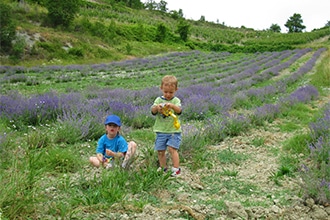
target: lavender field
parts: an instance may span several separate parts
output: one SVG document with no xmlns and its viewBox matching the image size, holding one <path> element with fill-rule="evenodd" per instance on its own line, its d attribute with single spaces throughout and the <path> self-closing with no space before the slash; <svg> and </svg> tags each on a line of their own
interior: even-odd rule
<svg viewBox="0 0 330 220">
<path fill-rule="evenodd" d="M 208 53 L 197 51 L 172 53 L 156 56 L 94 65 L 40 66 L 36 67 L 0 66 L 0 119 L 1 185 L 6 187 L 2 190 L 0 198 L 0 218 L 8 219 L 71 218 L 104 219 L 141 219 L 147 216 L 154 220 L 153 209 L 159 208 L 158 214 L 167 219 L 181 218 L 188 219 L 215 219 L 228 217 L 229 202 L 239 202 L 246 208 L 258 207 L 269 208 L 275 199 L 277 207 L 290 207 L 287 197 L 312 198 L 317 204 L 324 205 L 330 202 L 329 152 L 330 148 L 329 125 L 329 89 L 312 84 L 311 76 L 318 74 L 316 67 L 326 52 L 325 48 L 315 49 L 301 49 L 250 54 Z M 156 172 L 156 158 L 153 148 L 154 137 L 152 130 L 154 119 L 150 112 L 150 107 L 154 99 L 160 95 L 159 86 L 161 78 L 168 74 L 174 74 L 179 80 L 178 98 L 182 99 L 183 113 L 180 117 L 183 129 L 183 141 L 180 152 L 183 174 L 176 180 Z M 138 142 L 139 150 L 134 167 L 128 171 L 116 170 L 111 172 L 90 168 L 87 157 L 94 154 L 97 139 L 104 133 L 103 120 L 110 112 L 118 115 L 123 119 L 122 135 Z M 269 154 L 267 137 L 256 131 L 276 128 L 289 140 L 281 139 L 275 149 L 273 145 L 270 152 L 287 161 L 271 161 L 276 164 L 276 169 L 266 175 L 268 180 L 262 188 L 257 182 L 244 182 L 239 178 L 244 175 L 241 165 L 255 156 L 253 151 Z M 243 153 L 229 147 L 238 137 L 254 135 L 250 142 L 255 147 L 250 151 Z M 293 176 L 300 176 L 306 187 L 286 188 L 285 184 Z M 259 210 L 254 215 L 261 218 L 278 217 L 286 214 Z M 274 195 L 263 190 L 275 187 L 280 194 Z M 180 208 L 167 212 L 168 205 Z M 214 192 L 220 192 L 224 196 L 214 197 Z M 259 199 L 266 194 L 272 198 Z M 278 156 L 284 150 L 285 157 Z M 228 192 L 235 191 L 235 195 Z"/>
<path fill-rule="evenodd" d="M 307 103 L 318 98 L 318 90 L 310 84 L 303 82 L 305 74 L 309 73 L 314 66 L 316 61 L 325 49 L 314 51 L 307 49 L 246 55 L 236 55 L 228 53 L 212 53 L 206 54 L 196 51 L 184 53 L 173 53 L 163 56 L 117 62 L 107 64 L 35 67 L 29 68 L 2 66 L 1 89 L 1 114 L 4 121 L 8 126 L 21 128 L 55 122 L 66 123 L 70 122 L 80 130 L 81 138 L 86 140 L 93 137 L 93 128 L 102 122 L 103 118 L 110 113 L 115 113 L 122 117 L 125 124 L 134 128 L 148 128 L 154 123 L 149 111 L 152 100 L 159 95 L 159 82 L 162 76 L 172 73 L 178 77 L 180 84 L 180 88 L 177 95 L 182 100 L 185 112 L 180 119 L 188 122 L 197 120 L 201 121 L 210 119 L 214 117 L 221 117 L 222 124 L 235 120 L 241 120 L 245 124 L 261 124 L 265 121 L 272 121 L 286 108 L 297 103 Z M 190 127 L 184 131 L 189 133 Z"/>
</svg>

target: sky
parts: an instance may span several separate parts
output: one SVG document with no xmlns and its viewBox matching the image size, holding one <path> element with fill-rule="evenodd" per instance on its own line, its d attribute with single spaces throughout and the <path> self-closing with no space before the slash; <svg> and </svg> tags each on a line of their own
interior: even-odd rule
<svg viewBox="0 0 330 220">
<path fill-rule="evenodd" d="M 306 29 L 303 31 L 310 31 L 316 28 L 324 27 L 327 22 L 330 21 L 330 0 L 166 0 L 168 11 L 182 9 L 183 15 L 187 19 L 199 20 L 203 15 L 206 21 L 223 23 L 227 26 L 232 27 L 239 27 L 243 26 L 257 30 L 262 30 L 269 29 L 272 24 L 278 24 L 281 28 L 281 32 L 285 33 L 289 31 L 284 25 L 291 16 L 295 13 L 300 14 Z M 160 0 L 153 0 L 159 4 Z M 147 0 L 140 2 L 149 2 Z"/>
</svg>

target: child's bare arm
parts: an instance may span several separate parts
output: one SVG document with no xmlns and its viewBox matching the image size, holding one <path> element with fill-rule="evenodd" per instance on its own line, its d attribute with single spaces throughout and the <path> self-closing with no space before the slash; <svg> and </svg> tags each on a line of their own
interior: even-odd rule
<svg viewBox="0 0 330 220">
<path fill-rule="evenodd" d="M 120 158 L 124 156 L 123 153 L 119 152 L 117 152 L 117 153 L 110 150 L 106 149 L 106 153 L 109 157 L 110 156 L 117 158 Z"/>
<path fill-rule="evenodd" d="M 157 114 L 158 112 L 161 113 L 161 104 L 156 105 L 152 106 L 151 110 L 152 112 L 152 114 Z"/>
</svg>

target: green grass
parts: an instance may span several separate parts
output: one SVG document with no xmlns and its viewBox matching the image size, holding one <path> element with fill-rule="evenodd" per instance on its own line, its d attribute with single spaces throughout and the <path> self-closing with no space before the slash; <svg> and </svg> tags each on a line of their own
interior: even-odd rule
<svg viewBox="0 0 330 220">
<path fill-rule="evenodd" d="M 257 137 L 253 139 L 252 138 L 251 144 L 256 147 L 260 147 L 264 145 L 265 143 L 265 138 L 263 137 Z"/>
<path fill-rule="evenodd" d="M 241 163 L 241 162 L 246 160 L 250 158 L 250 156 L 248 155 L 237 153 L 233 152 L 230 148 L 218 152 L 217 155 L 217 159 L 220 163 L 227 164 L 232 163 L 237 165 Z"/>
<path fill-rule="evenodd" d="M 325 91 L 329 89 L 330 81 L 330 61 L 329 63 L 330 58 L 330 54 L 328 51 L 323 58 L 324 61 L 319 64 L 316 69 L 316 74 L 313 74 L 311 77 L 311 83 L 315 86 L 319 88 L 319 91 L 323 94 L 328 92 Z"/>
<path fill-rule="evenodd" d="M 292 176 L 294 171 L 290 166 L 282 165 L 281 164 L 281 168 L 280 166 L 277 171 L 272 173 L 270 177 L 270 179 L 274 181 L 276 185 L 282 186 L 280 182 L 280 180 L 284 178 L 284 176 Z"/>
<path fill-rule="evenodd" d="M 155 137 L 155 133 L 150 129 L 137 129 L 130 132 L 128 137 L 126 138 L 130 138 L 134 139 L 139 140 L 139 142 L 144 144 L 145 145 L 153 144 L 154 142 Z"/>
<path fill-rule="evenodd" d="M 281 132 L 285 132 L 290 133 L 288 132 L 293 132 L 300 129 L 301 127 L 301 125 L 294 120 L 286 121 L 284 119 L 283 123 L 279 124 L 278 126 Z"/>
<path fill-rule="evenodd" d="M 290 139 L 285 141 L 283 147 L 284 150 L 290 152 L 295 155 L 300 153 L 307 154 L 308 152 L 307 144 L 312 141 L 310 134 L 298 134 L 296 135 Z"/>
<path fill-rule="evenodd" d="M 311 108 L 309 105 L 301 104 L 298 104 L 294 105 L 289 107 L 291 108 L 286 108 L 286 111 L 282 112 L 279 118 L 281 119 L 281 123 L 277 124 L 281 132 L 287 132 L 289 133 L 294 132 L 297 130 L 299 130 L 304 127 L 307 127 L 309 123 L 313 120 L 314 116 L 316 113 L 315 109 Z"/>
<path fill-rule="evenodd" d="M 225 176 L 233 177 L 237 177 L 239 173 L 240 172 L 236 170 L 232 170 L 223 168 L 222 171 L 222 175 Z"/>
</svg>

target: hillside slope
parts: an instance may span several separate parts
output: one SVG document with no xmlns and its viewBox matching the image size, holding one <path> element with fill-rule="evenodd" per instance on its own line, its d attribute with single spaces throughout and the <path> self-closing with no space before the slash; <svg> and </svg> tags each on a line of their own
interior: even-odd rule
<svg viewBox="0 0 330 220">
<path fill-rule="evenodd" d="M 171 14 L 159 11 L 137 10 L 125 7 L 119 4 L 110 5 L 107 1 L 97 0 L 99 1 L 84 1 L 79 14 L 69 28 L 64 29 L 60 27 L 54 28 L 46 25 L 47 11 L 43 6 L 24 2 L 10 1 L 10 5 L 15 15 L 14 19 L 17 26 L 17 35 L 25 47 L 14 60 L 3 53 L 0 59 L 1 65 L 21 65 L 26 66 L 41 65 L 64 64 L 98 63 L 129 59 L 133 57 L 141 57 L 174 51 L 200 50 L 207 51 L 252 52 L 277 51 L 299 47 L 310 47 L 312 42 L 330 34 L 330 30 L 325 29 L 307 33 L 285 34 L 262 31 L 256 31 L 249 29 L 230 28 L 220 24 L 175 18 Z M 187 41 L 182 40 L 177 28 L 182 24 L 189 25 L 189 33 Z M 159 39 L 159 27 L 165 27 L 164 37 Z"/>
</svg>

